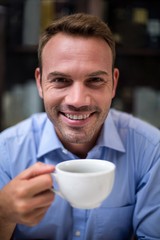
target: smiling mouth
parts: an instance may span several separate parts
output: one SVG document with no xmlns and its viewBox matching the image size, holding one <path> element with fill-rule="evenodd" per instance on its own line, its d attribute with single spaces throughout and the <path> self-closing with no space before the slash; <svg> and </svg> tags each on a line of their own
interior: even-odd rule
<svg viewBox="0 0 160 240">
<path fill-rule="evenodd" d="M 74 114 L 62 113 L 64 116 L 71 120 L 85 120 L 90 117 L 91 114 Z"/>
</svg>

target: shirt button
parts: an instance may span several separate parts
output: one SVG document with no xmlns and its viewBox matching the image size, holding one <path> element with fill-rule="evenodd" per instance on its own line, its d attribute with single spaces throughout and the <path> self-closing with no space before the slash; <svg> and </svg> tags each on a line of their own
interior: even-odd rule
<svg viewBox="0 0 160 240">
<path fill-rule="evenodd" d="M 75 230 L 75 235 L 76 237 L 80 237 L 81 233 L 78 229 L 76 232 Z"/>
<path fill-rule="evenodd" d="M 69 153 L 68 152 L 68 150 L 64 149 L 62 149 L 62 152 L 65 154 Z"/>
</svg>

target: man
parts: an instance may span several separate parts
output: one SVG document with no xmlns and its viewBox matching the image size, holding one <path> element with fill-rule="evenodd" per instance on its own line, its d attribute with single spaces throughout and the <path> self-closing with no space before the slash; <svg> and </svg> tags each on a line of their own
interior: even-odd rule
<svg viewBox="0 0 160 240">
<path fill-rule="evenodd" d="M 53 22 L 46 30 L 42 36 L 39 45 L 39 67 L 35 71 L 35 77 L 40 97 L 43 99 L 46 113 L 36 114 L 19 124 L 1 133 L 0 142 L 0 239 L 26 239 L 63 240 L 68 239 L 79 240 L 130 240 L 134 234 L 139 239 L 160 239 L 160 176 L 159 172 L 160 166 L 160 134 L 159 130 L 127 114 L 109 108 L 115 95 L 119 73 L 118 69 L 114 67 L 115 55 L 115 45 L 111 31 L 106 24 L 94 16 L 82 14 L 74 14 Z M 54 167 L 58 162 L 77 158 L 90 158 L 105 159 L 112 162 L 116 165 L 116 175 L 115 182 L 112 192 L 99 208 L 91 210 L 84 210 L 72 208 L 68 202 L 53 193 L 51 189 L 54 183 L 51 177 Z"/>
</svg>

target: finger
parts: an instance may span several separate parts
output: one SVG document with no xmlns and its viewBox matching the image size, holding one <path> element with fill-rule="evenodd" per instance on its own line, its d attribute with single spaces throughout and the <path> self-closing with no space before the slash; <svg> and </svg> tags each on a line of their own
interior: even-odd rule
<svg viewBox="0 0 160 240">
<path fill-rule="evenodd" d="M 39 162 L 37 162 L 37 163 L 27 169 L 21 173 L 18 177 L 18 178 L 23 179 L 28 179 L 36 177 L 36 176 L 44 174 L 53 172 L 55 168 L 53 165 L 46 164 Z"/>
<path fill-rule="evenodd" d="M 44 175 L 37 176 L 28 180 L 23 180 L 21 184 L 19 184 L 18 188 L 17 186 L 17 190 L 19 197 L 24 198 L 30 198 L 47 190 L 50 190 L 52 188 L 53 182 L 51 175 L 52 174 L 42 174 Z"/>
<path fill-rule="evenodd" d="M 17 222 L 18 222 L 22 219 L 25 219 L 25 216 L 28 216 L 28 214 L 32 214 L 31 213 L 36 211 L 36 209 L 47 208 L 51 205 L 54 199 L 54 194 L 49 190 L 47 191 L 42 193 L 31 198 L 25 199 L 21 199 L 20 201 L 16 201 L 16 203 L 14 207 L 14 218 L 11 217 L 10 221 L 15 221 L 17 218 Z M 13 214 L 10 215 L 13 216 Z"/>
<path fill-rule="evenodd" d="M 46 206 L 46 207 L 35 209 L 32 211 L 22 216 L 20 222 L 18 223 L 23 224 L 30 226 L 34 226 L 36 225 L 42 220 L 50 206 Z"/>
<path fill-rule="evenodd" d="M 33 205 L 35 209 L 36 208 L 46 207 L 50 205 L 51 205 L 55 198 L 55 194 L 50 190 L 48 190 L 44 192 L 35 196 L 32 202 L 32 207 Z"/>
</svg>

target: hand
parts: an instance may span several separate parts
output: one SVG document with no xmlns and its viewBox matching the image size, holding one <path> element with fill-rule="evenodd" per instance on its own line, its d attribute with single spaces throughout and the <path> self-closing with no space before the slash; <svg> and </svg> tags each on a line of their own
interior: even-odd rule
<svg viewBox="0 0 160 240">
<path fill-rule="evenodd" d="M 44 216 L 51 204 L 54 199 L 54 193 L 50 190 L 53 186 L 51 174 L 50 173 L 54 171 L 54 166 L 45 164 L 38 162 L 31 167 L 24 171 L 4 187 L 0 192 L 0 218 L 7 222 L 23 224 L 30 226 L 33 226 L 39 223 L 39 222 Z"/>
</svg>

